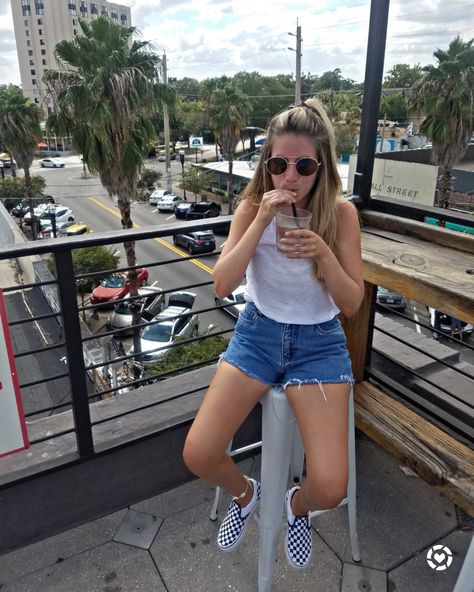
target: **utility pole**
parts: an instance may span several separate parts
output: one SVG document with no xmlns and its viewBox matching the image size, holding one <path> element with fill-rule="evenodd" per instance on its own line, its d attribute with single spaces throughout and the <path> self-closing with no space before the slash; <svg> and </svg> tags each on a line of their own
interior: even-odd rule
<svg viewBox="0 0 474 592">
<path fill-rule="evenodd" d="M 166 103 L 163 108 L 164 127 L 165 147 L 165 163 L 166 169 L 167 189 L 171 191 L 172 189 L 172 185 L 170 153 L 170 138 L 169 117 L 168 108 Z M 167 86 L 167 69 L 166 52 L 163 55 L 162 67 L 163 79 L 163 83 Z"/>
<path fill-rule="evenodd" d="M 296 61 L 295 84 L 295 105 L 301 104 L 301 61 L 302 53 L 301 49 L 302 47 L 301 28 L 298 24 L 298 18 L 297 20 L 297 25 L 296 34 L 289 32 L 288 35 L 296 37 L 296 49 L 289 47 L 288 49 L 296 52 Z"/>
</svg>

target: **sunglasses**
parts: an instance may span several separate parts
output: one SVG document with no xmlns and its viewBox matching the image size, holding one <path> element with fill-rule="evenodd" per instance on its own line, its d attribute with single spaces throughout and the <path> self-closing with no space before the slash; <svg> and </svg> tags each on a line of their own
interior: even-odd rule
<svg viewBox="0 0 474 592">
<path fill-rule="evenodd" d="M 290 165 L 295 165 L 297 173 L 302 176 L 310 176 L 316 172 L 321 163 L 315 159 L 310 157 L 304 157 L 297 159 L 295 163 L 290 163 L 285 157 L 272 157 L 265 161 L 265 165 L 268 172 L 272 175 L 280 175 L 285 173 Z"/>
</svg>

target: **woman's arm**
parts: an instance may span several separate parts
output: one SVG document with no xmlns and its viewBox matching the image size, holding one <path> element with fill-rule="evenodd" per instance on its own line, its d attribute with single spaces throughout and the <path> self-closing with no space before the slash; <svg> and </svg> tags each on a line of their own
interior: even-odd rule
<svg viewBox="0 0 474 592">
<path fill-rule="evenodd" d="M 240 283 L 245 274 L 246 270 L 264 231 L 274 216 L 278 206 L 291 203 L 295 198 L 295 193 L 288 190 L 271 190 L 263 195 L 260 205 L 255 205 L 250 198 L 244 199 L 239 205 L 233 216 L 228 238 L 223 248 L 220 256 L 213 270 L 213 276 L 216 293 L 221 298 L 231 293 Z"/>
</svg>

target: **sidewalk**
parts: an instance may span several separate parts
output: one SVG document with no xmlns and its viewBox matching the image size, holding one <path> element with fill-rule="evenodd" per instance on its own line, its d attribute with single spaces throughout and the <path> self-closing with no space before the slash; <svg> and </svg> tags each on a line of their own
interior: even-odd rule
<svg viewBox="0 0 474 592">
<path fill-rule="evenodd" d="M 3 592 L 257 592 L 258 526 L 253 519 L 243 545 L 233 554 L 221 554 L 214 544 L 219 523 L 208 520 L 214 490 L 200 479 L 112 514 L 24 548 L 0 557 L 0 587 Z M 346 507 L 330 511 L 313 520 L 314 551 L 310 567 L 303 573 L 288 568 L 284 556 L 282 535 L 275 570 L 275 592 L 452 592 L 472 535 L 473 522 L 434 488 L 412 474 L 365 436 L 357 438 L 358 528 L 362 557 L 362 563 L 354 566 L 350 553 Z M 427 566 L 426 553 L 435 544 L 447 545 L 453 554 L 452 565 L 443 571 L 436 571 Z M 247 474 L 258 477 L 260 456 L 240 463 Z M 224 514 L 229 501 L 227 496 L 221 503 L 220 517 Z"/>
</svg>

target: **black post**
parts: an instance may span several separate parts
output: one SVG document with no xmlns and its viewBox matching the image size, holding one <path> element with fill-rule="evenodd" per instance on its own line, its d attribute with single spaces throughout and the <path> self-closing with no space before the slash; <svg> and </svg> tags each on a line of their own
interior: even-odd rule
<svg viewBox="0 0 474 592">
<path fill-rule="evenodd" d="M 81 457 L 91 457 L 94 453 L 94 449 L 88 397 L 86 372 L 83 351 L 76 293 L 76 285 L 74 275 L 71 251 L 55 252 L 55 262 L 58 273 L 58 288 L 62 317 L 72 397 L 72 406 L 78 451 Z"/>
<path fill-rule="evenodd" d="M 364 88 L 364 94 L 361 118 L 361 128 L 356 170 L 353 193 L 360 198 L 358 202 L 365 209 L 370 208 L 370 198 L 376 143 L 378 118 L 382 85 L 388 15 L 390 0 L 372 0 L 371 5 Z"/>
<path fill-rule="evenodd" d="M 50 205 L 51 221 L 53 237 L 57 239 L 57 231 L 56 212 L 56 206 L 54 205 Z"/>
<path fill-rule="evenodd" d="M 179 153 L 182 169 L 182 175 L 183 191 L 183 195 L 185 202 L 186 200 L 186 191 L 185 186 L 184 169 L 185 155 L 184 150 L 180 150 Z"/>
</svg>

